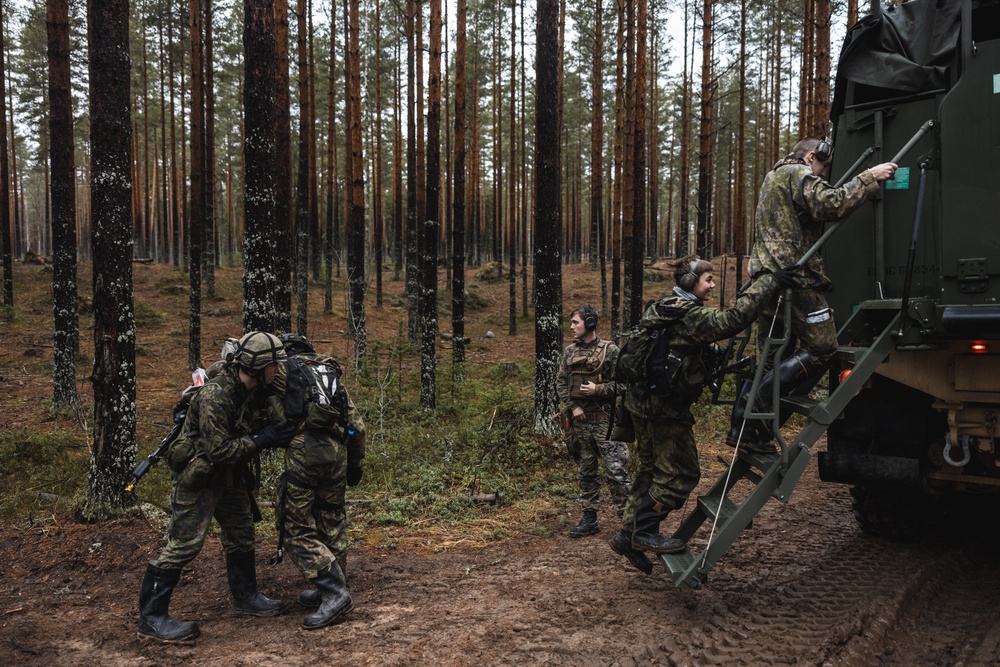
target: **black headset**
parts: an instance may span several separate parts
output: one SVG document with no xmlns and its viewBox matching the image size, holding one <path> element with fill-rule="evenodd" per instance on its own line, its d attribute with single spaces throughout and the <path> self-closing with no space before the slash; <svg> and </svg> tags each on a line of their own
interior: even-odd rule
<svg viewBox="0 0 1000 667">
<path fill-rule="evenodd" d="M 825 163 L 831 159 L 834 153 L 834 148 L 832 144 L 825 136 L 819 143 L 814 151 L 818 160 L 823 163 Z"/>
<path fill-rule="evenodd" d="M 596 329 L 598 322 L 598 316 L 590 304 L 588 304 L 583 306 L 583 322 L 587 331 L 593 331 Z"/>
<path fill-rule="evenodd" d="M 694 257 L 689 264 L 688 271 L 679 278 L 678 283 L 679 287 L 685 291 L 689 292 L 695 288 L 698 282 L 698 276 L 694 271 L 695 268 L 700 260 L 698 257 Z"/>
</svg>

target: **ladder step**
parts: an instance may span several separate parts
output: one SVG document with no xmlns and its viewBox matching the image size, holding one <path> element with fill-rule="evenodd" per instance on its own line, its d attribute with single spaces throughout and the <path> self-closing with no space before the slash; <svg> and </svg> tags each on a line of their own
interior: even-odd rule
<svg viewBox="0 0 1000 667">
<path fill-rule="evenodd" d="M 866 347 L 845 346 L 840 346 L 834 355 L 834 359 L 854 363 L 870 348 Z"/>
<path fill-rule="evenodd" d="M 688 547 L 685 551 L 675 554 L 659 554 L 658 557 L 663 566 L 670 576 L 674 584 L 678 586 L 682 585 L 681 581 L 686 573 L 690 570 L 695 563 L 695 556 Z M 682 584 L 689 587 L 696 587 L 700 582 L 697 580 L 685 582 Z"/>
<path fill-rule="evenodd" d="M 776 453 L 770 454 L 763 454 L 750 451 L 740 446 L 738 453 L 740 459 L 766 474 L 780 459 L 780 454 Z"/>
<path fill-rule="evenodd" d="M 720 504 L 720 498 L 716 496 L 699 496 L 697 500 L 698 505 L 702 512 L 712 518 L 718 518 L 721 523 L 726 521 L 735 513 L 738 508 L 736 504 L 727 497 L 723 497 Z"/>
<path fill-rule="evenodd" d="M 809 398 L 806 396 L 796 396 L 787 396 L 780 398 L 781 406 L 799 414 L 809 416 L 812 412 L 821 402 Z"/>
</svg>

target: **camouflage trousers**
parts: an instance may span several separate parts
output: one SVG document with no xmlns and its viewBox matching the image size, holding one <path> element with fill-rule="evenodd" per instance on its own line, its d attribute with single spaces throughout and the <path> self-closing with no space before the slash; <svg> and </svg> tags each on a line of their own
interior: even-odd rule
<svg viewBox="0 0 1000 667">
<path fill-rule="evenodd" d="M 642 498 L 648 494 L 666 509 L 678 509 L 683 505 L 700 480 L 700 466 L 696 443 L 691 427 L 675 420 L 638 417 L 633 415 L 639 460 L 639 467 L 623 517 L 623 528 L 631 533 L 636 517 L 636 510 Z"/>
<path fill-rule="evenodd" d="M 286 451 L 286 470 L 282 477 L 278 493 L 276 519 L 280 531 L 283 524 L 285 546 L 292 560 L 307 579 L 314 579 L 336 560 L 346 573 L 346 550 L 347 546 L 345 501 L 347 456 L 346 448 L 338 441 L 331 438 L 313 438 L 311 434 L 306 434 L 305 443 L 325 447 L 319 458 L 308 448 L 298 448 L 302 441 L 301 434 Z M 317 440 L 327 440 L 323 445 L 316 445 Z"/>
<path fill-rule="evenodd" d="M 181 486 L 175 479 L 171 501 L 172 511 L 168 527 L 167 544 L 153 564 L 164 569 L 180 569 L 196 557 L 202 548 L 213 518 L 217 521 L 221 529 L 220 538 L 227 555 L 254 551 L 254 524 L 247 490 L 245 486 L 221 486 L 211 485 L 199 491 L 193 491 Z"/>
<path fill-rule="evenodd" d="M 838 348 L 836 326 L 832 312 L 822 292 L 812 289 L 793 289 L 791 296 L 791 329 L 792 339 L 786 357 L 791 355 L 794 350 L 799 349 L 808 353 L 819 362 L 824 365 L 828 363 Z M 761 349 L 773 322 L 773 336 L 778 337 L 783 335 L 785 325 L 784 318 L 784 305 L 777 309 L 776 318 L 777 295 L 774 300 L 762 308 L 758 317 L 758 339 Z"/>
<path fill-rule="evenodd" d="M 574 420 L 570 435 L 570 449 L 577 452 L 578 472 L 578 479 L 580 486 L 580 502 L 583 510 L 598 511 L 600 500 L 600 469 L 603 468 L 603 476 L 609 490 L 612 502 L 618 514 L 621 515 L 628 497 L 631 485 L 626 467 L 630 458 L 628 449 L 624 442 L 606 440 L 609 422 L 607 414 L 601 412 L 587 413 L 587 421 Z"/>
</svg>

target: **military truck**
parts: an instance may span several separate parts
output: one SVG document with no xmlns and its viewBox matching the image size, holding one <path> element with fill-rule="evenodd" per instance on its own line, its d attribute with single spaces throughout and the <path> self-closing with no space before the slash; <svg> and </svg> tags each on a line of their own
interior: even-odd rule
<svg viewBox="0 0 1000 667">
<path fill-rule="evenodd" d="M 842 348 L 830 371 L 830 394 L 855 368 L 858 350 L 870 345 L 896 314 L 887 355 L 828 430 L 828 452 L 819 454 L 819 471 L 824 480 L 851 484 L 855 514 L 866 533 L 907 538 L 921 534 L 926 520 L 965 494 L 1000 494 L 1000 181 L 1000 0 L 914 0 L 887 8 L 872 7 L 872 13 L 850 29 L 840 57 L 831 114 L 835 152 L 831 172 L 834 178 L 852 169 L 857 158 L 869 151 L 872 165 L 892 158 L 894 148 L 919 135 L 879 199 L 854 213 L 821 249 L 833 287 L 827 298 L 835 313 Z"/>
</svg>

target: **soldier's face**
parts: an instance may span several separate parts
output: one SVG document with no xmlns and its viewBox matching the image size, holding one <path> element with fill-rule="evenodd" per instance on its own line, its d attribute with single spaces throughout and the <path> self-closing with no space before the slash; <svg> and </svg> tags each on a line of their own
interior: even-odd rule
<svg viewBox="0 0 1000 667">
<path fill-rule="evenodd" d="M 267 385 L 271 383 L 275 376 L 278 370 L 278 363 L 275 362 L 267 365 L 264 369 L 264 384 Z"/>
<path fill-rule="evenodd" d="M 811 151 L 806 156 L 805 161 L 810 167 L 813 173 L 821 178 L 825 178 L 828 176 L 828 172 L 831 160 L 824 162 L 818 159 L 815 152 Z"/>
<path fill-rule="evenodd" d="M 586 332 L 585 325 L 579 314 L 575 313 L 571 316 L 570 327 L 572 334 L 575 338 L 580 338 L 584 336 Z"/>
<path fill-rule="evenodd" d="M 716 286 L 712 272 L 706 271 L 700 275 L 697 283 L 691 293 L 698 298 L 702 300 L 707 300 L 715 286 Z"/>
</svg>

